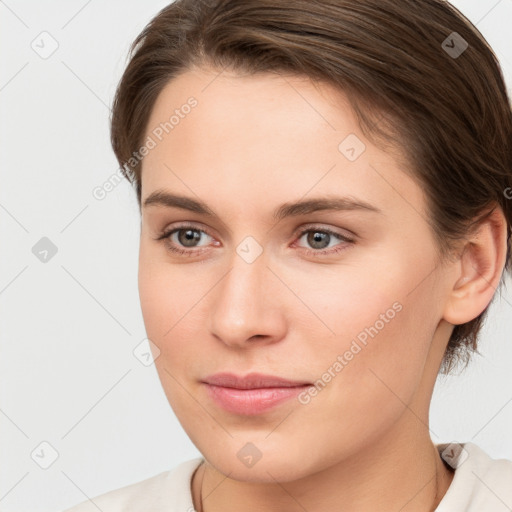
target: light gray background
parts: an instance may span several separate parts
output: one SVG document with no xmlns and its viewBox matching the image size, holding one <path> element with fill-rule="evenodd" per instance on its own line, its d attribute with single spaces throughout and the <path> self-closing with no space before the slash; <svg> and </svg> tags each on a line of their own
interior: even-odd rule
<svg viewBox="0 0 512 512">
<path fill-rule="evenodd" d="M 108 106 L 125 65 L 129 43 L 167 1 L 85 0 L 0 1 L 0 47 L 2 51 L 0 82 L 1 122 L 1 156 L 0 219 L 3 241 L 0 245 L 1 377 L 0 427 L 1 431 L 0 511 L 56 511 L 115 488 L 147 478 L 199 454 L 182 429 L 165 398 L 153 366 L 146 367 L 134 357 L 133 350 L 146 337 L 137 292 L 139 218 L 135 194 L 124 180 L 101 200 L 94 198 L 93 189 L 118 176 L 118 168 L 109 145 Z M 464 375 L 437 381 L 431 412 L 431 426 L 434 442 L 474 441 L 494 457 L 512 458 L 512 340 L 512 297 L 508 289 L 492 305 L 490 319 L 484 329 L 481 347 L 484 357 L 476 358 Z M 499 56 L 510 91 L 512 82 L 512 0 L 461 0 L 454 2 L 479 28 Z M 59 251 L 44 264 L 31 251 L 42 237 L 48 237 Z M 46 440 L 58 453 L 58 459 L 47 469 L 42 469 L 30 456 L 44 464 L 52 451 L 39 444 Z M 37 52 L 49 51 L 56 40 L 59 48 L 45 60 Z"/>
</svg>

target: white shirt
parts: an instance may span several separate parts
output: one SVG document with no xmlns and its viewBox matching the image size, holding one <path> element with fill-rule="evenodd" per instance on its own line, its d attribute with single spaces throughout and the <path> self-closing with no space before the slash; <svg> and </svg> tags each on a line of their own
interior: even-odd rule
<svg viewBox="0 0 512 512">
<path fill-rule="evenodd" d="M 451 444 L 446 443 L 436 445 L 439 452 L 444 453 L 443 458 L 456 470 L 451 484 L 437 508 L 435 512 L 510 512 L 512 508 L 512 460 L 492 458 L 478 446 L 470 442 Z M 199 457 L 181 463 L 171 470 L 163 472 L 145 480 L 111 491 L 81 503 L 63 512 L 142 512 L 194 512 L 191 490 L 191 478 L 195 470 L 204 459 Z"/>
</svg>

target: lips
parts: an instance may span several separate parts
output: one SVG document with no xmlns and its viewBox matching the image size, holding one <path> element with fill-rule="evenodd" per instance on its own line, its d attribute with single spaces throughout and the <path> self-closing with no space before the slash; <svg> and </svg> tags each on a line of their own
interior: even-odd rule
<svg viewBox="0 0 512 512">
<path fill-rule="evenodd" d="M 305 381 L 291 380 L 276 376 L 256 373 L 251 373 L 242 377 L 231 373 L 218 373 L 205 378 L 203 382 L 207 383 L 212 385 L 238 389 L 250 389 L 273 388 L 287 388 L 308 385 L 312 383 Z"/>
<path fill-rule="evenodd" d="M 242 377 L 227 373 L 220 373 L 205 378 L 202 382 L 205 386 L 208 397 L 224 410 L 230 413 L 240 415 L 257 415 L 268 411 L 303 392 L 311 383 L 305 381 L 291 380 L 275 376 L 252 373 Z"/>
</svg>

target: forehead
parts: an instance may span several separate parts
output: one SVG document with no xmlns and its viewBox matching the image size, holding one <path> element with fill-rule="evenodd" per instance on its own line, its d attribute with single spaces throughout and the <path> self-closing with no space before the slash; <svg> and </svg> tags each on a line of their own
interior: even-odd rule
<svg viewBox="0 0 512 512">
<path fill-rule="evenodd" d="M 313 139 L 315 132 L 340 132 L 337 137 L 349 129 L 358 128 L 350 103 L 343 92 L 325 83 L 315 83 L 307 77 L 283 75 L 276 73 L 260 73 L 253 75 L 240 75 L 233 72 L 193 68 L 174 79 L 166 85 L 155 102 L 146 130 L 148 134 L 162 123 L 168 122 L 173 113 L 182 109 L 188 111 L 187 103 L 192 96 L 197 104 L 187 114 L 179 116 L 169 133 L 175 140 L 190 127 L 198 135 L 209 133 L 206 142 L 217 136 L 221 140 L 223 135 L 241 127 L 245 130 L 236 134 L 238 142 L 251 141 L 253 146 L 258 143 L 255 137 L 279 135 L 280 139 L 287 138 L 291 140 L 300 138 L 302 142 Z"/>
<path fill-rule="evenodd" d="M 142 184 L 142 201 L 156 190 L 165 189 L 205 198 L 210 197 L 213 191 L 225 201 L 237 202 L 240 208 L 261 203 L 262 199 L 277 204 L 309 194 L 334 193 L 363 197 L 369 202 L 384 207 L 385 203 L 403 196 L 422 202 L 421 189 L 400 170 L 395 158 L 372 145 L 363 135 L 349 101 L 343 93 L 327 84 L 314 83 L 306 77 L 266 74 L 246 76 L 204 69 L 193 69 L 170 81 L 157 98 L 146 129 L 146 137 L 154 139 L 155 145 L 143 159 Z M 194 107 L 183 107 L 195 103 Z"/>
</svg>

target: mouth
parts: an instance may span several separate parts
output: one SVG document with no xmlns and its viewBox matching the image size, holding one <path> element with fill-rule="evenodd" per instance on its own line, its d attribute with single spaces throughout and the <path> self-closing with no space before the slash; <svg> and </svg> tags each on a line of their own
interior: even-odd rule
<svg viewBox="0 0 512 512">
<path fill-rule="evenodd" d="M 206 387 L 207 394 L 216 404 L 228 412 L 241 415 L 254 415 L 263 413 L 294 397 L 313 384 L 309 382 L 285 379 L 280 377 L 253 373 L 242 377 L 226 373 L 222 373 L 205 378 L 202 382 Z"/>
</svg>

